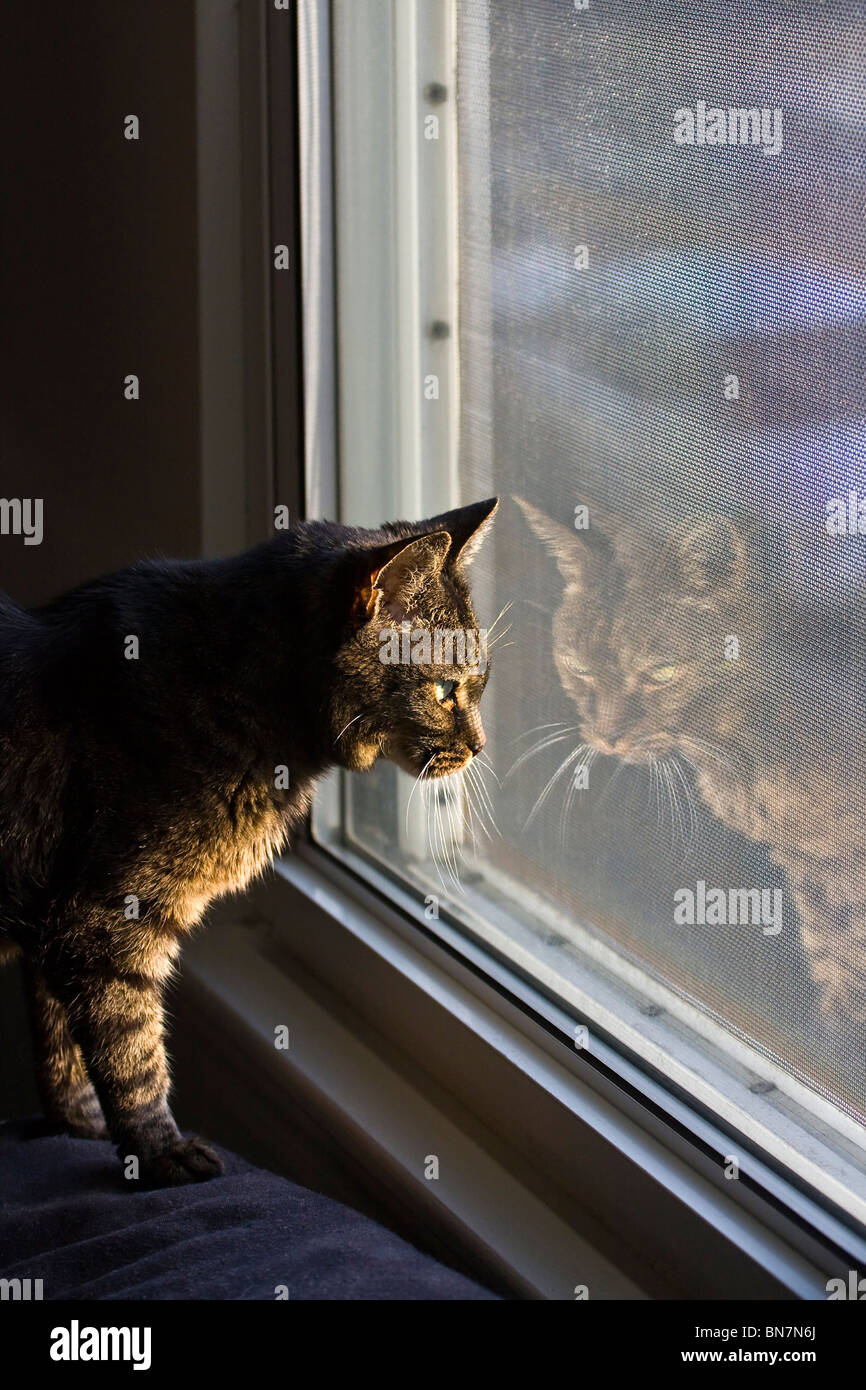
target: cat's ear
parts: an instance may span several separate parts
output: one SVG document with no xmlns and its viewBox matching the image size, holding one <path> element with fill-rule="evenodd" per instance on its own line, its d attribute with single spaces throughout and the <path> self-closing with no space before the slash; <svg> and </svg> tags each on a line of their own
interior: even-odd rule
<svg viewBox="0 0 866 1390">
<path fill-rule="evenodd" d="M 749 570 L 746 539 L 732 522 L 721 517 L 687 519 L 676 527 L 665 547 L 666 558 L 673 571 L 674 584 L 696 595 L 707 596 L 716 593 L 736 591 L 744 585 Z"/>
<path fill-rule="evenodd" d="M 452 539 L 448 560 L 449 566 L 465 566 L 471 563 L 480 547 L 499 504 L 499 499 L 494 497 L 440 514 L 425 524 L 435 531 L 446 531 Z"/>
<path fill-rule="evenodd" d="M 609 551 L 609 545 L 588 528 L 582 531 L 571 529 L 562 523 L 554 520 L 524 499 L 515 495 L 514 500 L 519 506 L 532 530 L 556 562 L 562 576 L 568 585 L 583 585 L 587 576 L 587 569 L 600 546 Z"/>
<path fill-rule="evenodd" d="M 418 538 L 404 538 L 371 552 L 368 565 L 369 581 L 363 585 L 363 598 L 367 616 L 381 615 L 399 623 L 407 617 L 417 598 L 440 574 L 451 545 L 451 535 L 441 530 Z"/>
</svg>

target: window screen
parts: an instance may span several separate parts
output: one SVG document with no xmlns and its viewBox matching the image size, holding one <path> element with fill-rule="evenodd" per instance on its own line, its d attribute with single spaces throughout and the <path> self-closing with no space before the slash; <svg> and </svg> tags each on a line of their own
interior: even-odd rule
<svg viewBox="0 0 866 1390">
<path fill-rule="evenodd" d="M 390 768 L 346 783 L 342 839 L 400 876 L 434 912 L 447 913 L 559 998 L 586 998 L 590 974 L 598 983 L 606 1030 L 618 1028 L 604 981 L 619 981 L 631 1038 L 663 1026 L 703 1034 L 708 1068 L 723 1054 L 743 1072 L 743 1093 L 808 1117 L 858 1167 L 866 1100 L 866 875 L 864 329 L 866 318 L 866 23 L 859 4 L 731 3 L 578 6 L 546 0 L 462 0 L 457 9 L 460 385 L 459 501 L 500 494 L 503 507 L 473 571 L 480 622 L 499 621 L 485 706 L 490 772 L 467 794 L 441 784 L 407 813 L 410 781 Z"/>
</svg>

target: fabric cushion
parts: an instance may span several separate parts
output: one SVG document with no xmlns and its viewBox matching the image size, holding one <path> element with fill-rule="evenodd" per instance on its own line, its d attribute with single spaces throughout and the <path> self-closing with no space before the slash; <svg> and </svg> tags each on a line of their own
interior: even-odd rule
<svg viewBox="0 0 866 1390">
<path fill-rule="evenodd" d="M 126 1186 L 112 1144 L 57 1135 L 41 1119 L 0 1124 L 0 1277 L 43 1279 L 43 1299 L 234 1300 L 274 1300 L 281 1285 L 293 1300 L 486 1300 L 496 1296 L 417 1250 L 370 1219 L 326 1197 L 304 1189 L 222 1150 L 226 1175 L 206 1183 L 150 1192 Z"/>
</svg>

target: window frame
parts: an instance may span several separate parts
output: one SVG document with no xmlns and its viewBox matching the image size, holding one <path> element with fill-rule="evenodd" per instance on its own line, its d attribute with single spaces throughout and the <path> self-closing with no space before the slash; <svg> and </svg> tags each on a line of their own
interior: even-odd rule
<svg viewBox="0 0 866 1390">
<path fill-rule="evenodd" d="M 417 1126 L 387 1095 L 360 1120 L 335 1064 L 327 1081 L 299 1056 L 287 1058 L 280 1085 L 303 1088 L 310 1104 L 328 1115 L 333 1130 L 356 1154 L 359 1122 L 385 1180 L 461 1247 L 474 1250 L 513 1290 L 533 1297 L 573 1297 L 564 1272 L 574 1269 L 573 1284 L 589 1283 L 591 1297 L 823 1298 L 827 1279 L 866 1266 L 866 1235 L 753 1154 L 735 1183 L 723 1177 L 730 1139 L 717 1124 L 613 1049 L 590 1052 L 567 1046 L 574 1022 L 503 961 L 492 963 L 446 922 L 421 922 L 313 841 L 310 831 L 269 882 L 254 889 L 241 916 L 259 922 L 253 950 L 262 961 L 280 960 L 326 994 L 328 1013 L 355 1036 L 374 1036 L 392 1059 L 394 1071 L 473 1141 L 462 1153 L 459 1181 L 438 1185 L 434 1201 L 422 1171 L 399 1156 L 397 1136 L 410 1134 L 426 1153 L 423 1120 Z M 263 523 L 273 500 L 289 501 L 295 515 L 306 495 L 316 516 L 335 507 L 339 490 L 320 485 L 330 466 L 337 478 L 339 338 L 337 315 L 339 272 L 333 170 L 328 144 L 333 118 L 331 70 L 333 0 L 297 0 L 287 33 L 284 15 L 242 0 L 240 15 L 241 87 L 245 133 L 242 188 L 256 190 L 244 232 L 244 258 L 263 294 L 247 314 L 247 337 L 266 343 L 265 361 L 247 375 L 245 398 L 247 466 L 255 514 Z M 208 932 L 186 955 L 185 977 L 228 1019 L 243 1015 L 224 945 Z M 496 1170 L 512 1175 L 508 1211 L 480 1215 L 478 1198 Z M 250 1056 L 273 1045 L 270 1015 L 245 1014 Z M 523 1226 L 539 1202 L 556 1219 L 544 1249 Z M 294 272 L 282 278 L 270 272 L 270 246 L 289 241 Z M 289 340 L 293 308 L 303 326 L 303 361 Z M 298 64 L 299 51 L 317 63 Z M 226 920 L 241 920 L 236 906 Z"/>
</svg>

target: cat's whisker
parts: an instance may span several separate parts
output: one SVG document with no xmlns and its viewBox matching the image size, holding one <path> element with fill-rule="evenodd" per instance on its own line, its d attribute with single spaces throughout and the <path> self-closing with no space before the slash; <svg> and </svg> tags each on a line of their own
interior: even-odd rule
<svg viewBox="0 0 866 1390">
<path fill-rule="evenodd" d="M 468 777 L 477 788 L 479 799 L 487 808 L 492 818 L 494 814 L 494 810 L 491 798 L 482 778 L 481 773 L 478 767 L 474 767 L 471 760 L 466 766 L 465 771 Z"/>
<path fill-rule="evenodd" d="M 486 646 L 488 650 L 502 641 L 512 630 L 514 624 L 510 624 L 500 632 L 493 636 L 488 632 L 486 642 Z"/>
<path fill-rule="evenodd" d="M 479 823 L 483 826 L 485 813 L 493 833 L 500 835 L 495 819 L 495 809 L 489 793 L 483 781 L 480 765 L 476 767 L 471 761 L 466 767 L 467 783 L 474 788 L 478 811 Z"/>
<path fill-rule="evenodd" d="M 480 832 L 488 842 L 492 842 L 493 833 L 499 834 L 498 830 L 495 824 L 491 819 L 490 827 L 487 822 L 490 818 L 489 814 L 486 814 L 486 809 L 480 801 L 476 790 L 470 798 L 474 811 L 478 826 Z"/>
<path fill-rule="evenodd" d="M 658 761 L 654 759 L 650 764 L 651 782 L 651 793 L 656 812 L 656 819 L 659 829 L 662 823 L 661 784 L 661 776 Z"/>
<path fill-rule="evenodd" d="M 463 795 L 461 801 L 461 816 L 464 828 L 468 830 L 472 843 L 472 856 L 477 856 L 478 848 L 475 830 L 476 815 L 474 809 L 469 781 L 461 776 L 461 787 Z"/>
<path fill-rule="evenodd" d="M 565 837 L 572 806 L 578 790 L 576 783 L 576 777 L 573 775 L 568 785 L 568 789 L 564 796 L 563 805 L 560 816 L 559 843 L 561 853 L 565 852 Z M 598 750 L 587 745 L 584 751 L 585 755 L 582 761 L 581 765 L 585 766 L 589 775 L 593 763 L 598 755 Z"/>
<path fill-rule="evenodd" d="M 571 808 L 576 791 L 574 779 L 573 777 L 568 784 L 568 789 L 564 796 L 562 808 L 560 815 L 559 836 L 559 848 L 560 854 L 564 854 L 565 850 L 565 842 L 566 830 Z"/>
<path fill-rule="evenodd" d="M 440 866 L 440 853 L 438 843 L 438 823 L 436 817 L 436 798 L 428 802 L 428 844 L 430 851 L 430 855 L 443 890 L 447 897 L 449 891 Z"/>
<path fill-rule="evenodd" d="M 699 754 L 709 756 L 727 771 L 732 769 L 745 781 L 751 781 L 752 772 L 744 758 L 737 754 L 731 749 L 726 749 L 707 740 L 691 736 L 681 736 L 679 742 L 684 746 L 684 755 L 689 762 L 694 762 L 693 757 L 689 757 L 688 750 L 689 745 Z"/>
<path fill-rule="evenodd" d="M 667 803 L 670 807 L 670 849 L 676 849 L 677 840 L 676 827 L 676 813 L 674 813 L 674 803 L 673 788 L 671 788 L 670 773 L 666 760 L 662 759 L 659 763 L 659 772 L 660 782 L 667 797 Z"/>
<path fill-rule="evenodd" d="M 684 851 L 688 848 L 685 825 L 685 820 L 679 796 L 678 785 L 674 780 L 673 772 L 676 765 L 674 759 L 667 759 L 661 764 L 669 789 L 672 812 L 672 849 L 676 849 L 678 837 Z"/>
<path fill-rule="evenodd" d="M 491 773 L 500 788 L 501 788 L 501 782 L 492 764 L 485 754 L 478 754 L 475 759 L 477 766 L 484 771 Z"/>
<path fill-rule="evenodd" d="M 670 766 L 682 785 L 690 819 L 690 832 L 688 845 L 689 849 L 694 841 L 697 829 L 697 815 L 694 802 L 692 789 L 678 760 L 675 758 L 670 760 Z"/>
<path fill-rule="evenodd" d="M 422 781 L 427 770 L 435 757 L 435 752 L 428 760 L 415 780 L 411 789 L 406 808 L 406 831 L 408 836 L 409 822 L 409 817 L 412 801 L 418 786 Z"/>
<path fill-rule="evenodd" d="M 521 754 L 505 775 L 504 784 L 508 781 L 526 761 L 550 747 L 568 738 L 572 733 L 577 732 L 577 725 L 570 728 L 566 727 L 559 733 L 546 736 Z"/>
<path fill-rule="evenodd" d="M 441 834 L 441 843 L 443 856 L 446 867 L 454 885 L 459 891 L 463 891 L 459 875 L 459 865 L 456 853 L 454 819 L 452 813 L 452 803 L 448 798 L 450 793 L 437 785 L 436 790 L 436 804 Z"/>
<path fill-rule="evenodd" d="M 428 834 L 428 844 L 432 860 L 444 892 L 448 894 L 448 888 L 443 875 L 441 866 L 443 859 L 440 847 L 440 825 L 438 815 L 438 796 L 434 782 L 425 790 L 432 794 L 425 796 L 428 812 L 427 824 Z"/>
<path fill-rule="evenodd" d="M 458 890 L 462 887 L 459 875 L 459 860 L 460 854 L 458 849 L 457 834 L 457 819 L 454 814 L 454 800 L 447 802 L 444 813 L 449 834 L 451 858 L 454 865 L 454 872 Z"/>
<path fill-rule="evenodd" d="M 673 782 L 673 778 L 667 760 L 662 765 L 665 778 L 667 783 L 671 810 L 671 847 L 675 850 L 680 829 L 679 812 L 679 803 L 676 788 Z"/>
<path fill-rule="evenodd" d="M 585 752 L 586 744 L 581 742 L 568 756 L 554 773 L 537 799 L 524 825 L 524 831 L 527 830 L 538 813 L 561 775 L 566 771 L 573 762 Z"/>
<path fill-rule="evenodd" d="M 564 721 L 555 721 L 541 724 L 530 729 L 524 731 L 517 735 L 514 741 L 517 742 L 521 739 L 530 737 L 535 734 L 548 730 L 557 729 L 564 730 L 575 727 L 566 725 Z"/>
<path fill-rule="evenodd" d="M 347 723 L 333 741 L 334 745 L 335 745 L 351 725 L 355 723 L 358 720 L 368 715 L 370 711 L 364 710 Z"/>
<path fill-rule="evenodd" d="M 498 624 L 503 617 L 513 605 L 513 599 L 505 604 L 487 630 L 488 640 L 494 633 Z"/>
</svg>

